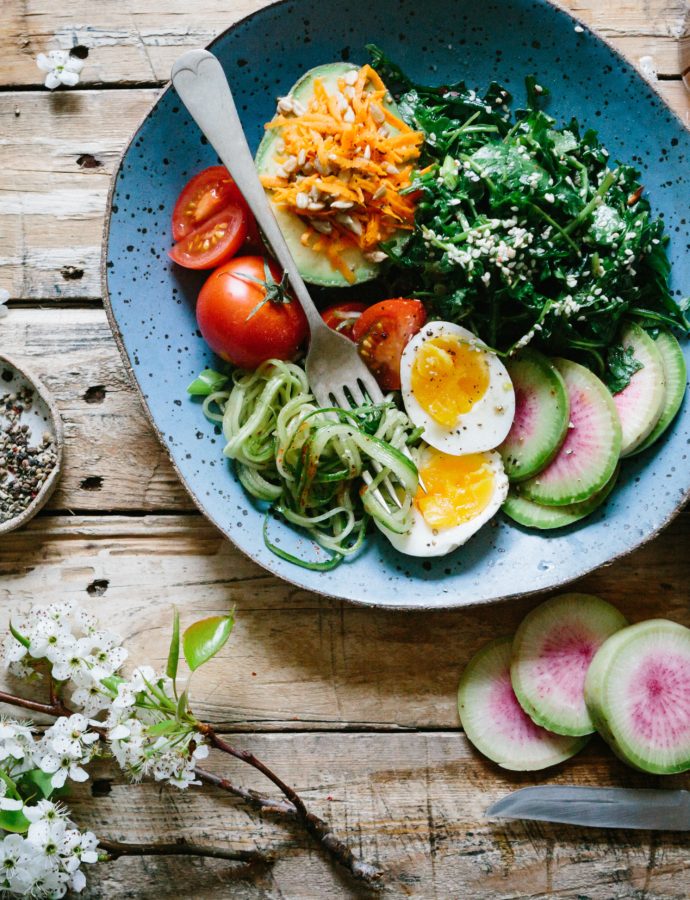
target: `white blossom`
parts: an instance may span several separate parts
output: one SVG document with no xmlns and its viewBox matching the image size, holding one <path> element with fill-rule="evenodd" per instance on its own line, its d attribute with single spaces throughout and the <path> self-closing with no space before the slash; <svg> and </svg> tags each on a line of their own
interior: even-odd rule
<svg viewBox="0 0 690 900">
<path fill-rule="evenodd" d="M 54 50 L 46 54 L 42 53 L 38 54 L 36 62 L 39 69 L 46 73 L 44 84 L 48 89 L 53 90 L 63 84 L 67 86 L 75 86 L 79 81 L 79 76 L 84 64 L 82 60 L 66 51 L 62 50 Z"/>
<path fill-rule="evenodd" d="M 5 666 L 16 676 L 26 677 L 32 674 L 34 661 L 45 659 L 51 664 L 51 673 L 54 680 L 65 683 L 65 695 L 72 690 L 70 702 L 89 718 L 108 708 L 112 698 L 110 692 L 102 685 L 102 680 L 116 673 L 127 659 L 127 650 L 121 646 L 122 638 L 112 631 L 99 630 L 97 621 L 92 614 L 80 608 L 72 601 L 34 607 L 28 614 L 17 619 L 14 623 L 15 631 L 30 644 L 27 648 L 11 634 L 4 640 L 3 653 Z"/>
</svg>

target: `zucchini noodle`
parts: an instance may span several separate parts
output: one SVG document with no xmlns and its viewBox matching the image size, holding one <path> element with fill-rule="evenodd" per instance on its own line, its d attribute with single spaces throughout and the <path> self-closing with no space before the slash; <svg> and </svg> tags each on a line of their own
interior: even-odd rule
<svg viewBox="0 0 690 900">
<path fill-rule="evenodd" d="M 403 533 L 410 528 L 412 505 L 418 482 L 417 468 L 407 454 L 407 447 L 420 437 L 406 416 L 389 397 L 380 405 L 366 405 L 349 410 L 319 408 L 310 392 L 304 369 L 294 363 L 270 359 L 253 372 L 234 371 L 230 390 L 216 390 L 204 399 L 203 410 L 208 419 L 221 424 L 226 442 L 224 455 L 234 460 L 239 481 L 252 496 L 266 502 L 289 522 L 306 530 L 317 543 L 332 555 L 327 562 L 316 563 L 300 560 L 270 542 L 264 529 L 267 546 L 282 557 L 309 568 L 330 569 L 360 548 L 371 516 L 396 533 Z"/>
</svg>

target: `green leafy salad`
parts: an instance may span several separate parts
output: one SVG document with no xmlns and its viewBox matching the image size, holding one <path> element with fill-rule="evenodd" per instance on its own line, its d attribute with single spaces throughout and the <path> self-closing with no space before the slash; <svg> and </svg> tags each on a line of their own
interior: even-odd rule
<svg viewBox="0 0 690 900">
<path fill-rule="evenodd" d="M 540 107 L 549 90 L 527 77 L 528 108 L 510 112 L 511 94 L 495 82 L 482 95 L 460 83 L 438 88 L 415 84 L 375 46 L 369 46 L 373 64 L 396 97 L 401 118 L 426 135 L 420 172 L 409 190 L 422 192 L 417 202 L 414 232 L 402 249 L 392 244 L 387 250 L 395 265 L 407 274 L 415 296 L 422 298 L 436 317 L 464 325 L 499 352 L 509 354 L 529 344 L 553 354 L 577 353 L 618 391 L 627 385 L 636 365 L 616 341 L 623 317 L 634 317 L 647 326 L 665 325 L 688 331 L 687 300 L 678 303 L 667 286 L 670 271 L 662 220 L 653 216 L 633 166 L 611 163 L 594 130 L 583 129 L 576 120 L 561 128 Z"/>
</svg>

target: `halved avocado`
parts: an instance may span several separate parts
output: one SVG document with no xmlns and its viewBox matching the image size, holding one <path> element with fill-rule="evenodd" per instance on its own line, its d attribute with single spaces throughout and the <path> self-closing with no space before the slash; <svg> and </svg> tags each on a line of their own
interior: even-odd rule
<svg viewBox="0 0 690 900">
<path fill-rule="evenodd" d="M 301 236 L 305 230 L 305 221 L 298 216 L 273 203 L 270 191 L 266 191 L 271 206 L 300 272 L 306 282 L 327 287 L 347 287 L 352 286 L 338 270 L 334 269 L 327 257 L 301 244 Z M 346 72 L 360 68 L 349 63 L 337 62 L 315 67 L 304 74 L 291 89 L 288 96 L 298 99 L 305 107 L 313 95 L 314 80 L 319 77 L 329 93 L 336 90 L 338 81 Z M 257 151 L 255 161 L 259 175 L 273 175 L 277 169 L 277 146 L 280 136 L 277 130 L 271 129 L 266 131 Z M 366 260 L 359 249 L 352 247 L 343 252 L 343 258 L 351 268 L 355 277 L 354 284 L 371 280 L 378 275 L 379 265 Z M 394 104 L 385 103 L 391 111 L 398 112 Z M 401 237 L 407 238 L 407 234 L 400 232 Z"/>
</svg>

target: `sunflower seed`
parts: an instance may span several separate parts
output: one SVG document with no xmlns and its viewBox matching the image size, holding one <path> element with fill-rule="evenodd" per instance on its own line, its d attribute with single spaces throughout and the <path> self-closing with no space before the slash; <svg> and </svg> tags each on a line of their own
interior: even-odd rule
<svg viewBox="0 0 690 900">
<path fill-rule="evenodd" d="M 388 174 L 393 175 L 399 174 L 399 169 L 394 164 L 390 163 L 386 164 L 385 169 Z"/>
<path fill-rule="evenodd" d="M 310 224 L 313 229 L 320 233 L 326 234 L 330 234 L 332 231 L 332 226 L 330 222 L 322 220 L 312 218 L 308 220 Z"/>
<path fill-rule="evenodd" d="M 381 185 L 373 195 L 374 200 L 380 199 L 386 195 L 387 189 L 385 185 Z"/>
<path fill-rule="evenodd" d="M 348 107 L 343 116 L 343 120 L 349 124 L 355 123 L 355 115 L 354 110 L 350 107 Z"/>
<path fill-rule="evenodd" d="M 373 119 L 378 123 L 383 123 L 385 120 L 385 115 L 381 107 L 375 102 L 371 102 L 369 108 Z"/>
<path fill-rule="evenodd" d="M 321 202 L 315 201 L 310 201 L 307 206 L 306 209 L 313 212 L 316 211 L 320 211 L 325 208 L 325 204 Z"/>
<path fill-rule="evenodd" d="M 282 167 L 285 172 L 289 174 L 293 173 L 297 169 L 298 165 L 298 161 L 295 156 L 291 156 L 283 163 Z"/>
<path fill-rule="evenodd" d="M 359 74 L 357 70 L 353 69 L 345 73 L 343 79 L 347 85 L 352 86 L 356 84 Z"/>
<path fill-rule="evenodd" d="M 350 209 L 354 206 L 354 202 L 349 201 L 338 200 L 340 201 L 335 201 L 331 203 L 331 207 L 335 209 L 345 210 Z"/>
<path fill-rule="evenodd" d="M 303 147 L 299 152 L 297 158 L 297 163 L 300 168 L 304 166 L 306 161 L 306 151 Z"/>
<path fill-rule="evenodd" d="M 363 254 L 365 259 L 369 261 L 377 264 L 382 262 L 388 257 L 385 253 L 381 251 L 372 251 Z"/>
<path fill-rule="evenodd" d="M 306 192 L 302 191 L 296 195 L 296 206 L 300 209 L 306 209 L 309 203 L 309 196 Z"/>
<path fill-rule="evenodd" d="M 358 236 L 362 234 L 362 227 L 360 223 L 349 215 L 341 213 L 336 216 L 336 220 L 342 225 L 353 233 Z"/>
<path fill-rule="evenodd" d="M 371 148 L 368 144 L 364 146 L 363 154 L 362 154 L 364 159 L 369 160 L 371 157 Z"/>
</svg>

